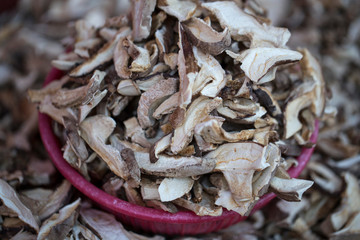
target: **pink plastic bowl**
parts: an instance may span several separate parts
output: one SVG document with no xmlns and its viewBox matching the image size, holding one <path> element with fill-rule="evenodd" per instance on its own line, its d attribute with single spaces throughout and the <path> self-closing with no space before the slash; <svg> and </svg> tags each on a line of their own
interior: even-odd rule
<svg viewBox="0 0 360 240">
<path fill-rule="evenodd" d="M 206 216 L 200 217 L 189 211 L 183 211 L 173 214 L 160 210 L 138 206 L 117 198 L 108 194 L 88 181 L 73 168 L 63 159 L 63 155 L 57 137 L 54 135 L 51 124 L 51 119 L 46 115 L 39 113 L 39 126 L 41 137 L 47 151 L 56 167 L 61 173 L 72 185 L 102 208 L 114 214 L 124 224 L 130 226 L 135 230 L 170 235 L 191 235 L 207 233 L 219 230 L 227 227 L 247 218 L 243 217 L 236 212 L 224 210 L 222 215 L 217 217 Z M 289 173 L 291 177 L 297 177 L 303 170 L 310 158 L 314 149 L 312 148 L 304 148 L 301 154 L 298 158 L 298 166 L 290 169 Z M 263 196 L 255 206 L 253 212 L 263 207 L 271 201 L 275 196 L 272 192 Z M 45 81 L 44 86 L 52 81 L 60 78 L 64 74 L 56 69 L 52 69 Z M 316 121 L 315 130 L 311 138 L 311 142 L 315 143 L 318 135 L 318 123 Z"/>
</svg>

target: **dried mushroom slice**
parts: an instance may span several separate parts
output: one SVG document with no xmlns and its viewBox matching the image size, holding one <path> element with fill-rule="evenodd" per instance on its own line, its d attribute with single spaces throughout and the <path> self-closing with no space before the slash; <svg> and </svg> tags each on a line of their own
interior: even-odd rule
<svg viewBox="0 0 360 240">
<path fill-rule="evenodd" d="M 220 64 L 212 55 L 203 53 L 203 52 L 195 47 L 193 47 L 194 56 L 200 69 L 194 81 L 192 88 L 192 94 L 194 95 L 200 92 L 204 96 L 211 97 L 215 97 L 218 95 L 222 88 L 224 88 L 226 84 L 225 72 Z"/>
<path fill-rule="evenodd" d="M 241 202 L 253 199 L 252 184 L 253 174 L 257 171 L 262 170 L 270 165 L 268 164 L 263 156 L 264 147 L 258 144 L 251 142 L 242 142 L 240 143 L 227 143 L 220 146 L 215 150 L 205 155 L 205 159 L 215 159 L 216 163 L 215 170 L 221 171 L 224 175 L 228 183 L 231 192 L 235 201 L 240 204 Z"/>
<path fill-rule="evenodd" d="M 113 40 L 105 44 L 99 51 L 69 73 L 69 76 L 74 77 L 79 77 L 87 74 L 91 72 L 96 68 L 112 60 L 114 54 L 114 50 L 119 40 L 123 37 L 129 34 L 130 31 L 128 27 L 124 29 L 120 29 L 119 31 Z"/>
<path fill-rule="evenodd" d="M 135 0 L 137 1 L 132 1 L 132 13 L 131 11 L 132 19 L 132 27 L 133 31 L 132 36 L 135 41 L 139 41 L 144 39 L 148 37 L 150 33 L 152 20 L 151 15 L 155 8 L 156 4 L 156 0 Z"/>
<path fill-rule="evenodd" d="M 250 48 L 257 47 L 269 46 L 282 47 L 286 44 L 290 37 L 290 32 L 285 28 L 280 28 L 271 26 L 258 22 L 256 18 L 246 13 L 237 6 L 235 2 L 227 1 L 218 1 L 214 2 L 201 3 L 201 6 L 208 10 L 215 15 L 223 28 L 223 29 L 228 28 L 230 32 L 232 38 L 237 41 L 250 41 L 251 43 Z"/>
<path fill-rule="evenodd" d="M 195 14 L 197 7 L 197 6 L 194 2 L 190 1 L 170 0 L 161 0 L 159 1 L 158 2 L 158 7 L 168 14 L 169 15 L 176 17 L 180 22 L 186 20 L 190 18 Z"/>
<path fill-rule="evenodd" d="M 195 128 L 195 138 L 197 141 L 201 139 L 207 143 L 220 144 L 226 142 L 235 142 L 251 140 L 255 133 L 255 129 L 243 130 L 236 132 L 226 132 L 222 127 L 224 120 L 215 119 L 211 119 L 198 124 L 197 124 Z"/>
<path fill-rule="evenodd" d="M 300 50 L 304 57 L 303 58 L 300 62 L 305 78 L 305 80 L 311 80 L 315 83 L 314 96 L 313 102 L 311 107 L 311 111 L 315 114 L 316 117 L 321 117 L 324 111 L 325 107 L 325 82 L 322 74 L 321 67 L 317 60 L 311 54 L 307 49 Z"/>
<path fill-rule="evenodd" d="M 185 114 L 185 118 L 182 124 L 174 130 L 174 135 L 172 139 L 171 147 L 171 151 L 176 154 L 185 148 L 191 141 L 193 136 L 194 130 L 196 125 L 204 120 L 209 114 L 213 110 L 222 103 L 221 98 L 216 98 L 212 99 L 202 96 L 201 96 L 194 100 L 188 109 Z"/>
<path fill-rule="evenodd" d="M 139 121 L 140 126 L 145 129 L 154 125 L 155 121 L 152 116 L 155 110 L 166 98 L 175 93 L 178 87 L 178 80 L 175 78 L 164 79 L 160 80 L 149 89 L 141 95 L 138 105 L 137 112 L 137 117 Z"/>
<path fill-rule="evenodd" d="M 302 54 L 296 51 L 285 49 L 279 48 L 261 47 L 256 48 L 251 48 L 242 52 L 239 54 L 234 53 L 228 50 L 226 51 L 229 56 L 242 63 L 240 67 L 245 73 L 245 75 L 255 83 L 259 81 L 264 75 L 268 73 L 271 68 L 277 65 L 281 64 L 294 62 L 298 61 L 302 58 Z"/>
<path fill-rule="evenodd" d="M 19 217 L 19 219 L 28 225 L 37 232 L 39 231 L 39 227 L 38 223 L 32 213 L 20 200 L 14 189 L 6 182 L 4 180 L 0 179 L 0 198 L 4 206 L 5 206 L 11 210 L 11 212 L 15 213 L 15 215 Z"/>
<path fill-rule="evenodd" d="M 119 151 L 110 145 L 106 145 L 106 141 L 113 131 L 115 127 L 115 122 L 112 118 L 102 115 L 96 115 L 91 117 L 86 118 L 80 125 L 80 135 L 95 152 L 106 162 L 109 167 L 115 174 L 124 179 L 128 179 L 129 175 L 129 171 L 126 164 L 121 157 Z"/>
<path fill-rule="evenodd" d="M 221 33 L 216 31 L 208 24 L 201 19 L 197 18 L 192 18 L 182 23 L 182 24 L 192 44 L 200 49 L 204 52 L 207 52 L 212 55 L 218 55 L 228 48 L 231 43 L 231 38 L 230 33 L 226 27 Z"/>
<path fill-rule="evenodd" d="M 314 182 L 313 181 L 291 178 L 293 179 L 284 179 L 274 176 L 271 180 L 270 184 L 271 188 L 277 195 L 279 197 L 285 200 L 290 201 L 301 201 L 302 195 L 304 192 L 312 186 Z"/>
<path fill-rule="evenodd" d="M 160 199 L 162 202 L 166 202 L 174 200 L 181 197 L 186 194 L 189 193 L 193 186 L 194 182 L 194 180 L 188 177 L 184 178 L 166 178 L 162 180 L 158 188 L 159 196 L 160 194 Z"/>
<path fill-rule="evenodd" d="M 180 23 L 178 28 L 179 34 L 179 41 L 178 43 L 179 49 L 177 65 L 178 63 L 178 72 L 180 81 L 179 92 L 180 92 L 179 105 L 181 108 L 185 109 L 188 104 L 191 103 L 192 96 L 192 92 L 193 84 L 198 73 L 198 68 L 195 57 L 193 52 L 192 45 L 183 27 Z"/>
<path fill-rule="evenodd" d="M 160 154 L 157 161 L 155 163 L 151 163 L 149 153 L 141 152 L 134 152 L 137 161 L 142 173 L 150 175 L 168 177 L 187 177 L 200 175 L 208 173 L 213 171 L 215 167 L 215 160 L 211 158 L 202 158 L 193 156 L 189 157 L 171 156 Z"/>
<path fill-rule="evenodd" d="M 55 239 L 57 238 L 64 239 L 69 232 L 70 232 L 71 228 L 75 223 L 77 218 L 78 213 L 76 211 L 80 204 L 80 198 L 75 201 L 59 210 L 59 213 L 54 214 L 42 224 L 38 234 L 37 239 L 41 240 L 50 239 Z"/>
</svg>

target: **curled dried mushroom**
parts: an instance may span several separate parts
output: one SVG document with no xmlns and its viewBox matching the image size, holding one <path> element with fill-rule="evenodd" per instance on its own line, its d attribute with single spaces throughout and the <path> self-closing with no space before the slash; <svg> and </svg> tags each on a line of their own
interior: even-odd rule
<svg viewBox="0 0 360 240">
<path fill-rule="evenodd" d="M 81 28 L 86 22 L 82 20 L 76 23 L 77 38 L 73 51 L 53 61 L 54 66 L 69 72 L 60 84 L 53 83 L 42 90 L 28 92 L 31 100 L 39 104 L 40 111 L 49 115 L 63 128 L 67 140 L 64 157 L 86 177 L 101 183 L 108 192 L 134 203 L 162 209 L 171 212 L 177 212 L 176 205 L 193 211 L 199 215 L 222 215 L 222 207 L 247 215 L 262 195 L 273 190 L 279 197 L 291 201 L 299 201 L 304 191 L 311 186 L 312 182 L 290 178 L 283 167 L 291 165 L 291 157 L 287 164 L 287 156 L 296 155 L 292 150 L 309 145 L 309 137 L 314 129 L 314 119 L 320 117 L 324 111 L 325 96 L 324 81 L 319 64 L 308 50 L 294 51 L 285 46 L 291 34 L 287 29 L 270 26 L 267 20 L 242 8 L 234 2 L 225 1 L 205 2 L 197 5 L 191 1 L 139 1 L 133 1 L 131 14 L 116 17 L 105 21 L 105 25 L 92 28 Z M 92 226 L 92 219 L 87 218 L 87 211 L 83 210 L 79 213 Z M 106 172 L 112 172 L 110 180 L 102 180 Z M 289 76 L 285 87 L 282 76 Z M 36 230 L 36 223 L 31 223 Z"/>
</svg>

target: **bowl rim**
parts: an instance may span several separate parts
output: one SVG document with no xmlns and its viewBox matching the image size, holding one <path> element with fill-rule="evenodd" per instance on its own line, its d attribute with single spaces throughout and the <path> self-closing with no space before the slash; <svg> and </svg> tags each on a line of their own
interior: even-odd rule
<svg viewBox="0 0 360 240">
<path fill-rule="evenodd" d="M 52 129 L 52 119 L 47 115 L 39 112 L 39 129 L 42 141 L 52 161 L 60 173 L 76 188 L 90 199 L 100 205 L 114 212 L 129 216 L 135 218 L 150 221 L 154 221 L 164 223 L 180 224 L 193 223 L 203 223 L 217 221 L 221 221 L 228 218 L 239 217 L 238 213 L 224 209 L 222 216 L 198 216 L 191 211 L 180 211 L 176 213 L 170 213 L 165 211 L 147 207 L 139 206 L 113 196 L 107 193 L 86 180 L 83 176 L 67 163 L 63 156 L 60 144 Z M 298 177 L 303 170 L 310 159 L 315 147 L 314 145 L 312 148 L 303 148 L 298 160 L 298 165 L 289 169 L 288 172 L 291 177 Z M 267 205 L 276 195 L 273 193 L 269 193 L 262 196 L 255 205 L 250 214 Z M 53 81 L 61 78 L 65 73 L 53 67 L 47 76 L 43 86 L 45 86 Z M 319 122 L 317 119 L 315 123 L 315 128 L 310 140 L 315 145 L 318 136 L 319 126 Z M 242 216 L 239 221 L 246 219 L 248 217 Z"/>
</svg>

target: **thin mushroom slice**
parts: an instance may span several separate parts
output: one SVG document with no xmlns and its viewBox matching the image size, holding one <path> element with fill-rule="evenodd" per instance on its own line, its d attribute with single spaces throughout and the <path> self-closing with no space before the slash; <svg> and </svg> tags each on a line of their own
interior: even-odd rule
<svg viewBox="0 0 360 240">
<path fill-rule="evenodd" d="M 304 57 L 300 62 L 302 69 L 303 72 L 306 79 L 312 79 L 313 82 L 314 80 L 315 85 L 314 94 L 314 98 L 311 106 L 311 110 L 315 115 L 317 118 L 321 117 L 324 111 L 325 107 L 325 100 L 326 102 L 325 95 L 325 82 L 322 74 L 321 67 L 319 63 L 311 53 L 306 49 L 303 49 L 299 51 L 303 54 Z"/>
<path fill-rule="evenodd" d="M 28 225 L 37 232 L 39 231 L 39 226 L 35 218 L 31 212 L 20 200 L 15 191 L 8 183 L 1 179 L 0 180 L 0 198 L 3 204 L 4 205 L 17 215 L 21 221 L 22 221 Z"/>
<path fill-rule="evenodd" d="M 145 129 L 154 125 L 155 121 L 153 117 L 152 118 L 153 113 L 158 106 L 168 97 L 176 92 L 178 85 L 178 80 L 175 78 L 164 79 L 160 80 L 154 85 L 144 93 L 141 96 L 138 104 L 137 113 L 137 117 L 139 121 L 140 126 Z"/>
<path fill-rule="evenodd" d="M 117 92 L 122 95 L 127 96 L 137 96 L 141 95 L 141 91 L 140 90 L 134 81 L 130 80 L 131 79 L 121 80 L 117 87 Z"/>
<path fill-rule="evenodd" d="M 335 231 L 339 231 L 348 221 L 352 214 L 354 214 L 359 211 L 360 207 L 360 201 L 359 203 L 360 195 L 360 189 L 357 178 L 347 171 L 343 176 L 347 185 L 342 197 L 341 204 L 335 212 L 328 216 L 330 222 L 332 227 Z"/>
<path fill-rule="evenodd" d="M 291 179 L 284 179 L 274 176 L 271 180 L 270 184 L 271 188 L 276 194 L 278 197 L 288 201 L 301 201 L 302 196 L 304 192 L 312 186 L 314 182 L 313 181 L 298 179 L 293 178 Z"/>
<path fill-rule="evenodd" d="M 197 18 L 192 18 L 182 23 L 187 34 L 192 44 L 200 49 L 204 52 L 207 52 L 212 55 L 217 55 L 221 53 L 229 47 L 231 43 L 231 38 L 230 33 L 226 27 L 221 33 L 214 30 L 211 26 L 206 23 L 201 19 Z"/>
<path fill-rule="evenodd" d="M 315 86 L 314 82 L 305 82 L 295 89 L 289 97 L 286 103 L 284 113 L 284 138 L 287 139 L 292 136 L 302 128 L 302 124 L 299 119 L 299 115 L 300 111 L 310 106 L 313 99 Z"/>
<path fill-rule="evenodd" d="M 81 208 L 80 215 L 84 223 L 88 226 L 99 236 L 103 239 L 116 240 L 127 240 L 132 238 L 127 231 L 126 231 L 120 222 L 115 219 L 114 215 L 100 211 L 95 209 Z"/>
<path fill-rule="evenodd" d="M 116 175 L 126 180 L 129 176 L 129 172 L 127 168 L 126 164 L 121 157 L 119 151 L 110 145 L 106 145 L 106 141 L 113 131 L 115 127 L 115 122 L 112 118 L 102 115 L 96 115 L 91 117 L 86 118 L 80 125 L 80 135 L 95 152 L 106 162 L 112 172 L 113 171 Z"/>
<path fill-rule="evenodd" d="M 256 83 L 274 66 L 281 64 L 294 62 L 298 61 L 302 58 L 302 54 L 296 51 L 286 49 L 278 48 L 274 48 L 260 47 L 258 48 L 251 48 L 242 52 L 239 54 L 234 53 L 230 51 L 226 51 L 229 56 L 242 63 L 240 67 L 245 73 L 247 77 Z"/>
<path fill-rule="evenodd" d="M 221 98 L 216 98 L 212 99 L 202 96 L 201 96 L 194 100 L 188 109 L 185 114 L 185 118 L 182 124 L 175 129 L 174 134 L 171 145 L 171 151 L 176 154 L 185 148 L 191 141 L 193 136 L 194 130 L 196 125 L 206 119 L 206 118 L 210 112 L 220 105 L 222 101 Z"/>
<path fill-rule="evenodd" d="M 132 36 L 135 41 L 140 41 L 148 37 L 150 33 L 151 28 L 152 18 L 151 16 L 155 8 L 156 4 L 156 0 L 134 0 L 136 1 L 132 1 L 132 13 L 131 11 L 132 19 L 132 27 L 133 31 Z"/>
<path fill-rule="evenodd" d="M 96 92 L 100 89 L 101 84 L 107 73 L 95 69 L 94 73 L 89 81 L 86 85 L 73 89 L 61 89 L 51 96 L 51 100 L 54 105 L 59 108 L 70 107 L 86 104 L 91 101 Z"/>
<path fill-rule="evenodd" d="M 142 173 L 151 175 L 167 177 L 187 177 L 200 175 L 208 173 L 213 171 L 215 167 L 215 160 L 213 159 L 203 158 L 191 156 L 192 157 L 187 157 L 171 156 L 160 154 L 158 159 L 155 163 L 151 163 L 149 153 L 139 152 L 134 152 L 137 161 Z"/>
<path fill-rule="evenodd" d="M 201 6 L 208 10 L 215 15 L 223 29 L 228 28 L 230 32 L 232 38 L 237 41 L 250 41 L 251 43 L 250 47 L 252 48 L 261 46 L 282 47 L 286 44 L 290 37 L 290 32 L 285 28 L 280 28 L 269 26 L 265 24 L 261 24 L 252 16 L 246 13 L 237 6 L 235 2 L 227 1 L 218 1 L 214 2 L 201 3 Z"/>
<path fill-rule="evenodd" d="M 222 127 L 223 121 L 221 121 L 217 119 L 211 119 L 198 124 L 197 124 L 194 130 L 195 132 L 195 138 L 201 137 L 205 142 L 209 143 L 220 144 L 224 142 L 234 142 L 250 140 L 253 138 L 255 131 L 254 129 L 244 130 L 242 130 L 238 132 L 226 132 Z"/>
<path fill-rule="evenodd" d="M 58 239 L 56 238 L 64 239 L 68 233 L 75 224 L 77 217 L 78 213 L 76 211 L 80 204 L 80 198 L 75 201 L 59 210 L 59 213 L 54 214 L 42 224 L 37 237 L 38 240 L 53 239 Z"/>
<path fill-rule="evenodd" d="M 227 143 L 220 146 L 215 150 L 205 155 L 205 159 L 215 159 L 216 163 L 215 170 L 222 172 L 228 183 L 231 192 L 235 201 L 239 203 L 253 199 L 252 184 L 253 174 L 257 171 L 262 170 L 270 165 L 264 161 L 267 161 L 263 156 L 264 147 L 258 144 L 251 142 L 243 142 L 241 143 Z"/>
<path fill-rule="evenodd" d="M 204 192 L 202 196 L 202 200 L 198 203 L 195 203 L 189 200 L 187 200 L 183 198 L 179 198 L 175 200 L 171 201 L 175 204 L 182 207 L 192 211 L 197 215 L 200 216 L 207 216 L 205 215 L 214 216 L 220 216 L 223 212 L 222 208 L 214 205 L 214 201 L 212 196 L 207 194 Z"/>
<path fill-rule="evenodd" d="M 155 163 L 159 157 L 159 154 L 167 149 L 171 144 L 171 140 L 172 134 L 167 134 L 158 141 L 151 147 L 150 152 L 150 161 L 153 163 Z"/>
<path fill-rule="evenodd" d="M 206 54 L 201 51 L 195 47 L 193 47 L 194 56 L 200 69 L 200 70 L 195 79 L 192 88 L 192 94 L 194 95 L 200 92 L 202 96 L 215 97 L 218 95 L 222 88 L 224 88 L 226 84 L 225 72 L 218 61 L 214 57 L 207 53 Z"/>
<path fill-rule="evenodd" d="M 197 7 L 195 3 L 191 1 L 168 0 L 161 0 L 159 1 L 158 2 L 158 7 L 168 14 L 177 18 L 180 22 L 186 20 L 190 18 L 195 14 Z"/>
<path fill-rule="evenodd" d="M 69 76 L 74 77 L 79 77 L 87 74 L 91 72 L 97 67 L 106 63 L 112 60 L 114 54 L 114 50 L 116 45 L 120 39 L 128 34 L 130 30 L 128 28 L 126 29 L 120 29 L 120 30 L 117 34 L 114 39 L 103 46 L 99 51 L 69 73 Z"/>
<path fill-rule="evenodd" d="M 243 216 L 245 216 L 249 215 L 252 208 L 255 204 L 257 201 L 257 199 L 252 199 L 246 200 L 239 202 L 235 201 L 233 197 L 232 192 L 228 190 L 220 189 L 217 196 L 215 203 L 216 205 L 221 206 L 225 208 L 230 211 L 234 211 L 238 213 Z"/>
<path fill-rule="evenodd" d="M 163 179 L 159 186 L 158 190 L 159 192 L 160 198 L 162 202 L 166 202 L 174 200 L 181 197 L 186 194 L 192 189 L 194 182 L 194 180 L 188 177 L 186 178 L 167 178 Z"/>
<path fill-rule="evenodd" d="M 310 162 L 307 166 L 311 172 L 310 171 L 310 175 L 313 181 L 319 186 L 326 191 L 332 194 L 338 193 L 341 191 L 342 185 L 342 181 L 334 172 L 324 165 L 317 162 Z"/>
<path fill-rule="evenodd" d="M 254 196 L 261 196 L 267 192 L 270 185 L 271 180 L 275 174 L 278 167 L 280 163 L 281 158 L 281 154 L 280 150 L 275 144 L 271 143 L 265 147 L 264 154 L 263 158 L 264 157 L 269 165 L 270 166 L 266 168 L 262 171 L 256 172 L 253 178 L 252 187 Z"/>
<path fill-rule="evenodd" d="M 196 77 L 198 73 L 198 68 L 191 44 L 181 24 L 180 23 L 178 28 L 179 34 L 179 43 L 178 41 L 179 50 L 177 63 L 178 65 L 178 71 L 180 82 L 179 90 L 180 94 L 179 99 L 179 106 L 184 109 L 185 109 L 187 105 L 191 103 L 193 93 L 192 92 L 194 82 Z"/>
</svg>

